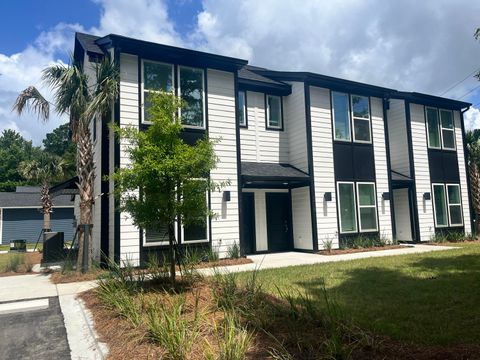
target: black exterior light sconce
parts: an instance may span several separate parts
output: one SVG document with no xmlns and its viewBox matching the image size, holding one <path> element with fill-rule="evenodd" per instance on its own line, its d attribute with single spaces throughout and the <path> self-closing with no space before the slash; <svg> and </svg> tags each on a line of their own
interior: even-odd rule
<svg viewBox="0 0 480 360">
<path fill-rule="evenodd" d="M 332 201 L 332 193 L 330 192 L 325 192 L 324 195 L 324 201 L 328 201 L 326 202 Z"/>
<path fill-rule="evenodd" d="M 431 196 L 430 192 L 425 192 L 423 195 L 423 199 L 426 200 L 431 200 Z"/>
<path fill-rule="evenodd" d="M 228 202 L 231 200 L 231 195 L 230 191 L 224 191 L 223 194 L 223 201 Z"/>
<path fill-rule="evenodd" d="M 383 192 L 382 195 L 382 199 L 385 200 L 390 200 L 390 193 L 388 192 Z"/>
</svg>

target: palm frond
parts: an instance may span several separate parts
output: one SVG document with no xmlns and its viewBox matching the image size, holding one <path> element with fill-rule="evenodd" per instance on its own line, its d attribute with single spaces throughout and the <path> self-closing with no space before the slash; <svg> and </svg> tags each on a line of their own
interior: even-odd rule
<svg viewBox="0 0 480 360">
<path fill-rule="evenodd" d="M 13 106 L 12 110 L 17 112 L 21 116 L 25 110 L 31 111 L 37 114 L 38 118 L 44 122 L 45 122 L 49 119 L 50 109 L 50 104 L 37 89 L 33 86 L 29 86 L 19 94 Z"/>
<path fill-rule="evenodd" d="M 96 79 L 94 89 L 93 89 L 91 101 L 87 109 L 85 116 L 89 119 L 93 118 L 95 114 L 99 114 L 103 115 L 110 111 L 112 105 L 115 101 L 119 92 L 119 71 L 117 66 L 108 59 L 105 59 L 101 62 L 96 64 L 95 69 Z"/>
</svg>

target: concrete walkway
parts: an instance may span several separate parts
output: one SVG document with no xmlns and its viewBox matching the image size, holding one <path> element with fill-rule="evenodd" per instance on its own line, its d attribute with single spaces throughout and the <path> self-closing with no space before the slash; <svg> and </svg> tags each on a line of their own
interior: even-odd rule
<svg viewBox="0 0 480 360">
<path fill-rule="evenodd" d="M 95 281 L 54 285 L 50 281 L 48 275 L 38 274 L 34 275 L 23 275 L 4 277 L 0 277 L 0 304 L 4 305 L 10 312 L 15 311 L 20 314 L 29 312 L 33 314 L 37 310 L 32 307 L 30 299 L 50 299 L 51 308 L 55 303 L 59 303 L 70 351 L 70 358 L 75 360 L 86 359 L 104 359 L 108 350 L 105 344 L 99 343 L 94 330 L 92 317 L 80 299 L 77 299 L 76 295 L 97 286 Z M 28 326 L 34 328 L 43 324 L 35 324 L 35 319 Z M 44 340 L 48 343 L 50 337 L 46 336 Z M 42 317 L 32 317 L 41 321 Z M 2 331 L 8 331 L 2 327 Z M 29 319 L 27 316 L 22 318 Z"/>
<path fill-rule="evenodd" d="M 393 249 L 364 252 L 336 255 L 321 255 L 309 253 L 295 252 L 289 252 L 259 255 L 251 255 L 246 257 L 252 259 L 253 263 L 247 264 L 224 267 L 220 267 L 214 270 L 210 268 L 199 270 L 202 274 L 208 276 L 219 270 L 222 272 L 237 272 L 252 271 L 258 269 L 280 268 L 284 267 L 344 261 L 368 258 L 425 253 L 436 251 L 442 251 L 455 249 L 455 247 L 447 246 L 438 246 L 419 244 L 405 246 L 400 249 Z"/>
</svg>

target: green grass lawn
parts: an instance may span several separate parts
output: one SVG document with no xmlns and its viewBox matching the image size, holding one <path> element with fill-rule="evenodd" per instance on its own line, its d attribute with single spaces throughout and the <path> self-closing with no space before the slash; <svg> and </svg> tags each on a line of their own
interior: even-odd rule
<svg viewBox="0 0 480 360">
<path fill-rule="evenodd" d="M 480 344 L 480 244 L 459 244 L 460 249 L 420 254 L 367 259 L 334 263 L 292 267 L 279 269 L 261 270 L 258 275 L 264 289 L 278 296 L 278 289 L 296 294 L 301 293 L 311 296 L 319 306 L 325 307 L 322 289 L 324 283 L 328 294 L 355 323 L 365 329 L 400 340 L 412 341 L 418 344 L 435 345 L 470 344 Z M 245 279 L 248 274 L 240 274 L 240 279 Z"/>
<path fill-rule="evenodd" d="M 10 249 L 10 245 L 8 244 L 6 245 L 0 245 L 0 251 L 9 251 Z M 27 245 L 27 249 L 34 249 L 35 247 L 35 243 L 28 243 Z M 37 246 L 37 250 L 41 250 L 43 246 L 43 245 L 40 241 L 39 244 Z"/>
</svg>

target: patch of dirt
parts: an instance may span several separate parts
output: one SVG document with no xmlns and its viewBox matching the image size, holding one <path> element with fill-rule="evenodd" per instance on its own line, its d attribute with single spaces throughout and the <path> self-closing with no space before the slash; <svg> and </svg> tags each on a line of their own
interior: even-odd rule
<svg viewBox="0 0 480 360">
<path fill-rule="evenodd" d="M 30 274 L 32 273 L 32 267 L 36 264 L 37 264 L 41 263 L 42 257 L 42 253 L 36 252 L 28 252 L 24 253 L 18 253 L 25 255 L 25 259 L 24 264 L 20 265 L 14 273 L 13 271 L 7 272 L 0 272 L 0 277 L 9 276 L 21 275 Z"/>
<path fill-rule="evenodd" d="M 333 249 L 329 251 L 325 250 L 318 251 L 317 254 L 322 255 L 337 255 L 355 253 L 386 250 L 399 249 L 403 249 L 407 247 L 411 247 L 412 246 L 398 245 L 386 245 L 388 246 L 383 246 L 364 248 L 357 248 L 337 249 Z"/>
<path fill-rule="evenodd" d="M 104 270 L 95 270 L 83 274 L 75 272 L 74 271 L 62 273 L 58 271 L 51 271 L 50 281 L 55 284 L 69 283 L 74 282 L 79 282 L 96 280 L 107 272 Z M 48 273 L 48 271 L 45 272 Z"/>
</svg>

